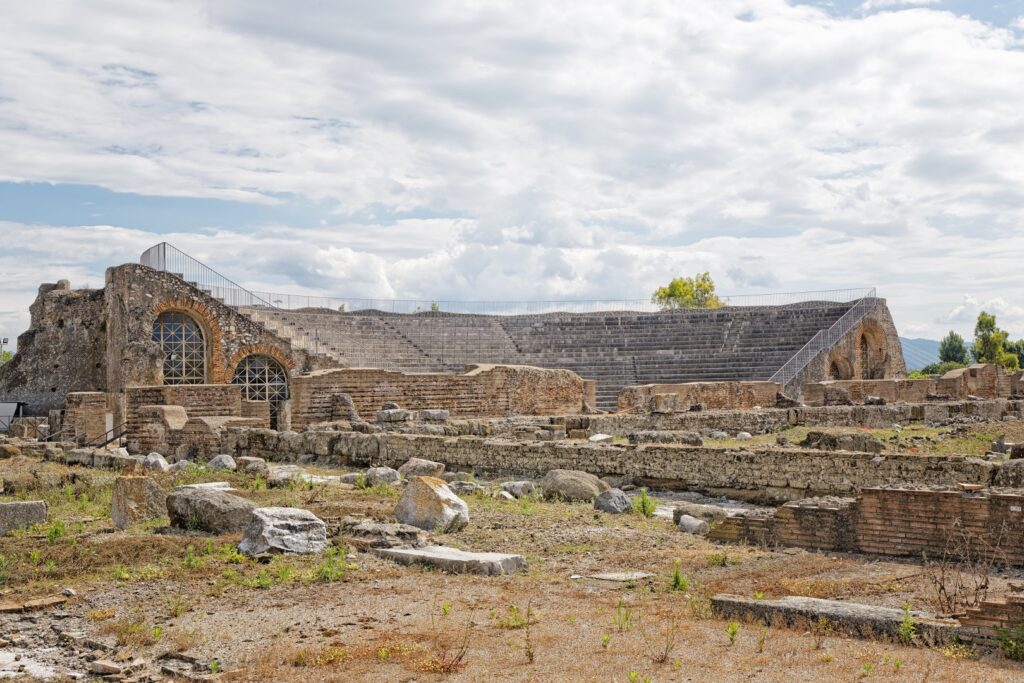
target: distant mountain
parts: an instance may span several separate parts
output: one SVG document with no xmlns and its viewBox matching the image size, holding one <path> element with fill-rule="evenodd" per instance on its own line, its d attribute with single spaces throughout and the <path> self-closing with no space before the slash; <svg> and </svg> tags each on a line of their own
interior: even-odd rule
<svg viewBox="0 0 1024 683">
<path fill-rule="evenodd" d="M 940 342 L 938 341 L 926 339 L 912 339 L 899 337 L 902 347 L 907 369 L 908 371 L 913 370 L 920 369 L 927 365 L 939 362 L 939 356 L 938 354 Z"/>
</svg>

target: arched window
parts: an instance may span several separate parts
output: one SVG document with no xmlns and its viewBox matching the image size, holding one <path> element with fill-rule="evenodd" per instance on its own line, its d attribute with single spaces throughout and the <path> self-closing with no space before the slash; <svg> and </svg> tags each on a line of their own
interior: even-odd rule
<svg viewBox="0 0 1024 683">
<path fill-rule="evenodd" d="M 270 401 L 271 428 L 277 428 L 277 419 L 279 404 L 288 399 L 288 376 L 284 368 L 275 360 L 267 356 L 251 355 L 242 359 L 236 368 L 231 383 L 241 385 L 243 398 L 250 401 Z"/>
<path fill-rule="evenodd" d="M 153 324 L 152 339 L 160 344 L 164 360 L 163 366 L 164 384 L 172 385 L 181 384 L 203 384 L 206 380 L 206 350 L 203 330 L 195 320 L 186 314 L 178 312 L 166 312 L 159 315 Z"/>
</svg>

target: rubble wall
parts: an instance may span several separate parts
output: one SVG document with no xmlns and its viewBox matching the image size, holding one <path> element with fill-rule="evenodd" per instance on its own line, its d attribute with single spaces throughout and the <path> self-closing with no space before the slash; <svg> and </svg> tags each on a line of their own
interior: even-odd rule
<svg viewBox="0 0 1024 683">
<path fill-rule="evenodd" d="M 732 410 L 748 410 L 756 407 L 775 407 L 782 387 L 780 383 L 768 382 L 728 381 L 730 382 L 699 382 L 675 384 L 651 384 L 625 387 L 618 395 L 618 411 L 641 410 L 649 410 L 657 394 L 669 394 L 676 396 L 676 409 L 684 411 L 695 405 L 700 405 L 707 409 Z"/>
</svg>

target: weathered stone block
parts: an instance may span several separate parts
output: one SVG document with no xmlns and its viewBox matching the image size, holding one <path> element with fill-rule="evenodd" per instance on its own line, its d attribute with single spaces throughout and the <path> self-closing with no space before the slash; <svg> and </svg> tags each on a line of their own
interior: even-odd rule
<svg viewBox="0 0 1024 683">
<path fill-rule="evenodd" d="M 139 476 L 122 476 L 115 479 L 112 498 L 112 520 L 116 528 L 123 529 L 139 522 L 167 517 L 166 495 L 156 482 L 149 477 Z"/>
<path fill-rule="evenodd" d="M 47 505 L 45 501 L 17 501 L 0 503 L 0 536 L 5 535 L 11 531 L 45 523 L 47 518 Z"/>
</svg>

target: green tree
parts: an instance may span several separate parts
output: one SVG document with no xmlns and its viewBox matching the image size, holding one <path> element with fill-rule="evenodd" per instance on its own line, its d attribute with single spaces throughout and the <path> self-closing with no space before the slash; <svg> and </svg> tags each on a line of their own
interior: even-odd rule
<svg viewBox="0 0 1024 683">
<path fill-rule="evenodd" d="M 940 361 L 944 363 L 953 362 L 962 364 L 966 364 L 968 360 L 968 352 L 963 337 L 954 331 L 950 331 L 941 341 L 939 347 L 939 355 Z"/>
<path fill-rule="evenodd" d="M 706 309 L 721 308 L 724 304 L 715 294 L 715 285 L 708 271 L 692 277 L 682 277 L 673 279 L 668 285 L 657 289 L 652 296 L 652 302 L 660 305 L 663 310 L 694 309 L 702 308 Z"/>
<path fill-rule="evenodd" d="M 993 363 L 1001 365 L 1009 371 L 1013 372 L 1020 369 L 1020 361 L 1017 355 L 1006 350 L 1005 346 L 1007 342 L 1008 333 L 997 328 L 995 316 L 983 311 L 979 314 L 975 329 L 975 338 L 971 353 L 975 361 L 981 363 Z"/>
<path fill-rule="evenodd" d="M 1024 339 L 1011 342 L 1005 342 L 1005 350 L 1009 353 L 1016 355 L 1021 366 L 1024 367 Z"/>
<path fill-rule="evenodd" d="M 12 360 L 14 353 L 7 351 L 3 351 L 0 355 L 0 366 Z"/>
</svg>

